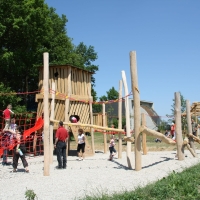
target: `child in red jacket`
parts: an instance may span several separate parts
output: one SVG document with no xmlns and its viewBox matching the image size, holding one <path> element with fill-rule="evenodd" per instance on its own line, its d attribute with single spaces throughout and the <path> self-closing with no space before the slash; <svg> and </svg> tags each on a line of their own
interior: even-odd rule
<svg viewBox="0 0 200 200">
<path fill-rule="evenodd" d="M 8 108 L 3 111 L 3 115 L 5 120 L 5 126 L 4 131 L 9 129 L 10 126 L 11 114 L 15 114 L 14 113 L 11 109 L 12 109 L 12 105 L 10 104 L 6 107 Z"/>
</svg>

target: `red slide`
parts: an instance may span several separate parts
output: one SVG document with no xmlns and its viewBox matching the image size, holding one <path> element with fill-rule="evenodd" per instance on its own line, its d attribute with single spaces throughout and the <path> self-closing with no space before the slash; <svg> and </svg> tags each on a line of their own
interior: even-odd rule
<svg viewBox="0 0 200 200">
<path fill-rule="evenodd" d="M 23 138 L 25 141 L 27 137 L 31 135 L 30 134 L 42 128 L 42 127 L 44 123 L 44 119 L 43 121 L 42 117 L 38 118 L 38 119 L 33 127 L 29 129 L 24 131 Z"/>
<path fill-rule="evenodd" d="M 38 119 L 33 127 L 27 130 L 25 130 L 23 135 L 23 139 L 26 140 L 27 137 L 31 135 L 30 134 L 42 128 L 42 127 L 44 123 L 43 119 L 42 118 L 41 116 L 39 119 L 38 117 Z M 16 145 L 14 142 L 12 145 L 11 143 L 8 147 L 9 150 L 12 150 L 15 146 Z M 3 154 L 3 148 L 0 148 L 0 158 Z"/>
</svg>

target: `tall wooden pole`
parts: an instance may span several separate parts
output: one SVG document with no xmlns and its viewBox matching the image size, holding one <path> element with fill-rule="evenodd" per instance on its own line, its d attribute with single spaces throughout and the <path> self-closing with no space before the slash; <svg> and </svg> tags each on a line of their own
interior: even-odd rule
<svg viewBox="0 0 200 200">
<path fill-rule="evenodd" d="M 50 121 L 50 164 L 53 164 L 53 137 L 54 123 Z M 52 95 L 51 106 L 51 114 L 50 119 L 54 119 L 54 115 L 55 101 L 55 82 L 52 82 L 52 93 L 51 97 Z"/>
<path fill-rule="evenodd" d="M 44 170 L 43 172 L 44 176 L 49 176 L 49 163 L 50 157 L 49 159 L 50 151 L 50 145 L 49 128 L 49 108 L 48 110 L 49 102 L 49 55 L 48 53 L 44 53 L 43 56 L 44 68 L 44 72 L 43 74 L 44 78 L 43 82 L 44 88 Z"/>
<path fill-rule="evenodd" d="M 176 138 L 177 150 L 178 160 L 184 160 L 184 152 L 183 139 L 182 132 L 181 115 L 181 101 L 180 94 L 179 92 L 175 92 L 175 126 L 176 124 L 175 129 Z"/>
<path fill-rule="evenodd" d="M 119 94 L 118 109 L 118 129 L 122 129 L 122 80 L 120 80 L 119 83 Z M 122 133 L 119 132 L 118 137 L 119 138 L 118 143 L 118 158 L 122 158 Z"/>
<path fill-rule="evenodd" d="M 128 88 L 126 78 L 125 72 L 123 70 L 122 72 L 122 79 L 124 87 L 125 95 L 125 107 L 126 113 L 125 111 L 126 115 L 126 133 L 127 137 L 131 137 L 130 132 L 130 112 L 128 98 Z M 127 163 L 129 168 L 131 169 L 133 168 L 132 164 L 131 153 L 131 142 L 127 140 Z"/>
<path fill-rule="evenodd" d="M 104 153 L 107 153 L 107 137 L 105 132 L 105 130 L 103 134 L 104 142 Z M 106 122 L 105 121 L 105 103 L 102 104 L 103 120 L 103 126 L 105 127 Z"/>
<path fill-rule="evenodd" d="M 186 107 L 187 121 L 188 134 L 192 134 L 192 129 L 191 120 L 190 105 L 190 101 L 188 100 L 186 100 Z M 191 148 L 192 148 L 195 155 L 196 158 L 197 156 L 195 149 L 194 142 L 194 141 L 192 137 L 189 137 L 189 143 Z"/>
<path fill-rule="evenodd" d="M 199 138 L 199 128 L 197 126 L 197 133 L 196 137 Z M 196 114 L 195 117 L 195 121 L 198 125 L 198 118 Z"/>
<path fill-rule="evenodd" d="M 141 139 L 139 130 L 140 126 L 140 100 L 138 83 L 137 68 L 136 57 L 136 53 L 135 51 L 131 51 L 130 54 L 130 69 L 131 75 L 132 89 L 134 100 L 134 124 L 135 142 L 135 170 L 137 171 L 141 170 Z"/>
<path fill-rule="evenodd" d="M 146 133 L 144 132 L 142 132 L 142 143 L 143 155 L 147 155 L 147 151 L 146 138 Z M 146 118 L 144 113 L 142 113 L 142 125 L 145 126 L 146 126 Z"/>
<path fill-rule="evenodd" d="M 71 67 L 69 67 L 67 77 L 67 83 L 68 93 L 67 91 L 68 97 L 65 101 L 65 120 L 68 121 L 69 121 L 69 114 L 70 98 L 72 89 L 71 82 Z M 70 135 L 69 135 L 67 148 L 66 149 L 66 153 L 67 157 L 69 155 L 70 147 Z M 65 126 L 65 128 L 68 128 L 68 126 Z"/>
<path fill-rule="evenodd" d="M 93 116 L 92 105 L 93 99 L 94 98 L 90 97 L 89 105 L 90 109 L 90 122 L 92 126 L 93 124 Z M 91 130 L 91 141 L 92 153 L 95 154 L 94 138 L 94 128 L 89 129 Z"/>
</svg>

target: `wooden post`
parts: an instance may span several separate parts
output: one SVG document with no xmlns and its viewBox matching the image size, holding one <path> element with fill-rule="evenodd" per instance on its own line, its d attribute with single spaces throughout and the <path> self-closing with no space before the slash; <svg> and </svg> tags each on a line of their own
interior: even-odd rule
<svg viewBox="0 0 200 200">
<path fill-rule="evenodd" d="M 188 100 L 186 100 L 186 107 L 187 121 L 188 134 L 192 134 L 191 118 L 190 107 L 190 101 Z M 192 148 L 195 155 L 196 158 L 197 156 L 195 149 L 194 142 L 194 141 L 192 137 L 189 137 L 189 143 L 191 148 Z"/>
<path fill-rule="evenodd" d="M 68 92 L 67 90 L 68 97 L 65 101 L 65 120 L 68 121 L 69 121 L 69 111 L 70 101 L 70 97 L 72 92 L 70 91 L 72 91 L 71 76 L 71 66 L 68 70 L 67 79 L 67 86 Z M 70 147 L 70 135 L 69 135 L 67 148 L 66 149 L 66 153 L 67 157 L 69 155 Z M 65 126 L 66 129 L 68 126 Z"/>
<path fill-rule="evenodd" d="M 89 101 L 90 113 L 90 122 L 92 126 L 93 124 L 93 116 L 92 105 L 93 99 L 91 96 Z M 92 153 L 95 154 L 94 138 L 94 128 L 89 129 L 91 130 L 91 141 Z"/>
<path fill-rule="evenodd" d="M 54 151 L 53 146 L 54 148 L 53 143 L 53 137 L 54 123 L 50 121 L 50 164 L 53 164 L 53 149 Z M 52 93 L 51 97 L 52 95 L 51 106 L 51 114 L 50 119 L 54 119 L 54 115 L 55 101 L 55 82 L 52 82 Z"/>
<path fill-rule="evenodd" d="M 48 107 L 49 105 L 49 55 L 48 53 L 44 53 L 43 56 L 44 68 L 44 72 L 43 74 L 44 78 L 43 82 L 44 88 L 44 170 L 43 172 L 44 176 L 49 176 L 49 158 L 50 150 L 49 146 L 50 142 L 49 133 L 49 111 Z"/>
<path fill-rule="evenodd" d="M 196 137 L 199 138 L 199 128 L 197 126 L 197 133 Z M 195 121 L 198 125 L 198 118 L 196 114 L 195 117 Z"/>
<path fill-rule="evenodd" d="M 147 151 L 146 140 L 146 133 L 144 132 L 142 132 L 142 143 L 143 155 L 147 155 Z M 146 126 L 146 120 L 145 115 L 146 114 L 142 113 L 142 125 L 145 126 Z"/>
<path fill-rule="evenodd" d="M 175 92 L 175 130 L 176 138 L 177 150 L 178 160 L 184 160 L 184 152 L 183 139 L 182 132 L 181 115 L 181 101 L 180 94 L 179 92 Z"/>
<path fill-rule="evenodd" d="M 139 130 L 140 126 L 140 100 L 138 83 L 137 70 L 136 56 L 136 52 L 135 51 L 131 51 L 130 54 L 130 70 L 131 74 L 132 90 L 134 101 L 134 124 L 135 142 L 135 170 L 137 171 L 141 170 L 141 139 Z"/>
<path fill-rule="evenodd" d="M 125 95 L 125 102 L 126 124 L 126 133 L 127 137 L 131 137 L 130 132 L 130 112 L 129 108 L 128 95 L 128 88 L 126 78 L 125 72 L 123 70 L 122 73 L 122 79 L 124 87 Z M 131 142 L 127 140 L 127 162 L 129 169 L 133 169 L 131 158 Z"/>
<path fill-rule="evenodd" d="M 65 121 L 69 121 L 69 103 L 70 105 L 69 95 L 68 97 L 65 101 Z M 66 156 L 68 156 L 69 152 L 70 137 L 70 134 L 68 140 L 68 141 L 66 149 Z M 69 129 L 67 125 L 65 125 L 65 128 L 68 132 L 69 134 Z"/>
<path fill-rule="evenodd" d="M 119 83 L 119 94 L 118 109 L 118 129 L 122 129 L 122 80 L 120 80 Z M 119 132 L 118 137 L 119 138 L 118 141 L 118 158 L 122 158 L 122 133 Z"/>
<path fill-rule="evenodd" d="M 105 131 L 104 131 L 103 135 L 104 141 L 104 153 L 107 153 L 107 139 Z M 103 120 L 103 126 L 105 127 L 106 122 L 105 121 L 105 103 L 103 103 L 102 106 Z"/>
</svg>

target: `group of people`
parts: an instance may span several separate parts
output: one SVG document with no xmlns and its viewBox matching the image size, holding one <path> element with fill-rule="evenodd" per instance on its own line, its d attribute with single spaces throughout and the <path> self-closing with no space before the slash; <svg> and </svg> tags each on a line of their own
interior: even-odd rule
<svg viewBox="0 0 200 200">
<path fill-rule="evenodd" d="M 174 141 L 176 137 L 175 128 L 175 124 L 176 123 L 172 122 L 170 128 L 170 130 L 166 130 L 165 132 L 165 136 L 169 138 L 172 138 Z"/>
<path fill-rule="evenodd" d="M 24 167 L 25 168 L 25 172 L 29 172 L 28 165 L 27 160 L 26 162 L 25 154 L 26 150 L 25 145 L 22 140 L 23 132 L 22 128 L 15 123 L 15 118 L 10 116 L 15 113 L 12 110 L 12 106 L 10 103 L 5 110 L 3 112 L 3 116 L 5 120 L 5 126 L 3 130 L 2 129 L 3 138 L 1 142 L 1 146 L 3 147 L 3 160 L 2 165 L 9 165 L 9 163 L 7 161 L 7 157 L 9 152 L 9 148 L 13 146 L 14 147 L 13 158 L 13 172 L 17 172 L 18 160 L 21 159 Z"/>
<path fill-rule="evenodd" d="M 174 140 L 176 139 L 176 134 L 175 130 L 176 126 L 174 122 L 172 122 L 171 127 L 171 129 L 170 130 L 166 130 L 165 135 L 166 137 L 171 138 Z M 198 128 L 200 128 L 200 125 L 197 124 L 193 118 L 191 120 L 192 133 L 194 136 L 198 136 L 197 133 Z"/>
<path fill-rule="evenodd" d="M 59 126 L 56 132 L 56 135 L 54 147 L 56 148 L 57 159 L 58 163 L 57 169 L 66 169 L 67 165 L 67 160 L 66 153 L 67 145 L 69 138 L 69 134 L 67 130 L 63 127 L 63 123 L 64 122 L 60 121 L 58 126 Z M 85 137 L 83 129 L 79 128 L 78 131 L 78 143 L 77 147 L 78 159 L 80 161 L 84 161 L 85 145 Z"/>
</svg>

